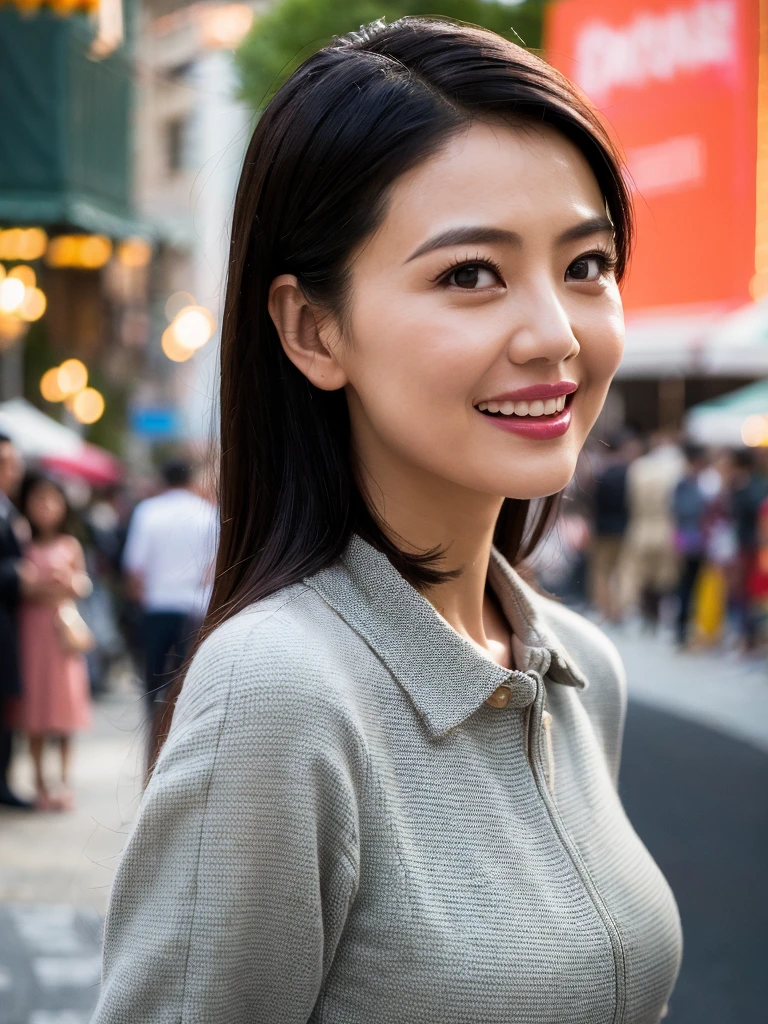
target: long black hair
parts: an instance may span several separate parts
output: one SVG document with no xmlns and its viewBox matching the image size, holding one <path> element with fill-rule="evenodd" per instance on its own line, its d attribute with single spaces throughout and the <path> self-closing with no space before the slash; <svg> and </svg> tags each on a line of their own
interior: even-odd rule
<svg viewBox="0 0 768 1024">
<path fill-rule="evenodd" d="M 477 118 L 500 116 L 554 127 L 580 148 L 595 174 L 614 225 L 619 280 L 626 269 L 632 230 L 631 205 L 618 154 L 597 115 L 575 87 L 540 58 L 490 32 L 430 18 L 407 17 L 388 26 L 380 22 L 332 42 L 305 61 L 268 104 L 257 125 L 246 156 L 235 203 L 221 349 L 221 458 L 219 483 L 221 531 L 214 587 L 203 635 L 247 605 L 328 565 L 341 553 L 354 530 L 384 552 L 403 576 L 419 588 L 443 579 L 435 552 L 405 554 L 371 511 L 356 480 L 345 393 L 317 390 L 285 356 L 267 307 L 269 284 L 279 273 L 295 274 L 308 301 L 342 318 L 348 297 L 350 255 L 380 223 L 392 183 Z M 529 522 L 529 501 L 507 499 L 498 520 L 495 541 L 512 563 L 520 563 L 540 538 L 554 499 L 546 499 L 535 522 Z"/>
</svg>

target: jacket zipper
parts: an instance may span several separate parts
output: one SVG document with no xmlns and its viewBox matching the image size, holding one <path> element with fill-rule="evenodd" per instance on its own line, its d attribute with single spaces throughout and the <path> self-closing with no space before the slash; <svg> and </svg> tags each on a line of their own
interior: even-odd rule
<svg viewBox="0 0 768 1024">
<path fill-rule="evenodd" d="M 579 853 L 569 835 L 553 801 L 554 773 L 554 762 L 551 732 L 552 716 L 546 709 L 546 690 L 540 676 L 537 680 L 537 691 L 535 700 L 528 710 L 528 757 L 534 780 L 556 834 L 571 860 L 607 931 L 611 944 L 614 960 L 616 1001 L 613 1024 L 624 1024 L 626 1010 L 626 963 L 622 940 L 615 922 Z"/>
</svg>

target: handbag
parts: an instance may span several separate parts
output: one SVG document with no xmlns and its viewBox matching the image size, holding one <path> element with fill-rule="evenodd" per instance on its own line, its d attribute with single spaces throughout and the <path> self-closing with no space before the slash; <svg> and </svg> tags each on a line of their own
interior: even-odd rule
<svg viewBox="0 0 768 1024">
<path fill-rule="evenodd" d="M 55 623 L 60 642 L 66 652 L 84 654 L 92 650 L 95 645 L 95 637 L 78 610 L 73 601 L 66 601 L 59 605 L 56 610 Z"/>
</svg>

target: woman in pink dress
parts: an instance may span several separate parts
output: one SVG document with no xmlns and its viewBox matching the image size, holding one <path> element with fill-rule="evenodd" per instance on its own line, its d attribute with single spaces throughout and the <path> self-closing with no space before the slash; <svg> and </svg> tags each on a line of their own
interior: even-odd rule
<svg viewBox="0 0 768 1024">
<path fill-rule="evenodd" d="M 67 629 L 63 621 L 76 598 L 87 596 L 91 588 L 80 543 L 67 530 L 68 508 L 65 494 L 54 481 L 38 473 L 30 473 L 24 481 L 20 503 L 31 529 L 32 537 L 24 556 L 37 573 L 36 596 L 22 602 L 19 618 L 22 693 L 17 710 L 17 727 L 28 735 L 35 773 L 36 805 L 41 810 L 71 810 L 72 798 L 68 779 L 72 733 L 90 725 L 91 716 L 87 666 L 81 647 L 87 646 L 88 632 L 78 634 Z M 51 790 L 45 778 L 43 757 L 46 740 L 54 740 L 60 756 L 60 784 Z"/>
</svg>

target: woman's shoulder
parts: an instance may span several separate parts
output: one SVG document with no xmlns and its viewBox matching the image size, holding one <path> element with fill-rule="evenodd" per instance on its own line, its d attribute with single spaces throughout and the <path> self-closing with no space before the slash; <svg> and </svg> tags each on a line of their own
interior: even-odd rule
<svg viewBox="0 0 768 1024">
<path fill-rule="evenodd" d="M 342 713 L 348 702 L 343 673 L 339 673 L 334 654 L 333 632 L 341 627 L 340 621 L 311 588 L 300 582 L 254 603 L 215 628 L 203 642 L 194 657 L 182 690 L 183 704 L 209 703 L 225 700 L 246 707 L 257 708 L 260 713 L 291 714 L 311 706 L 313 721 L 326 714 Z"/>
</svg>

